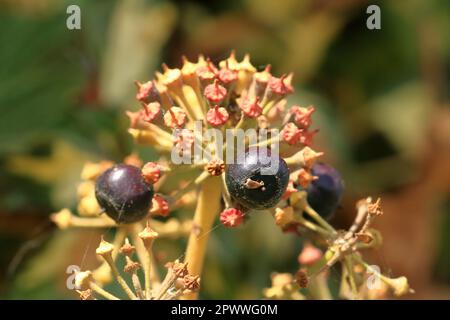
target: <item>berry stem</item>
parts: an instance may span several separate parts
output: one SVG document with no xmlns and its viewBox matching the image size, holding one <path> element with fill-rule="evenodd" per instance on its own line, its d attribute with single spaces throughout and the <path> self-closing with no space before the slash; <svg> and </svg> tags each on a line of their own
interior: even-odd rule
<svg viewBox="0 0 450 320">
<path fill-rule="evenodd" d="M 222 192 L 220 177 L 210 177 L 203 182 L 199 195 L 198 201 L 194 216 L 194 225 L 189 238 L 186 253 L 186 258 L 185 260 L 188 264 L 189 275 L 201 275 L 208 241 L 209 232 L 213 224 L 215 218 L 220 211 L 221 190 Z M 186 299 L 196 299 L 198 295 L 196 293 L 192 293 L 186 296 Z"/>
<path fill-rule="evenodd" d="M 75 227 L 100 228 L 108 228 L 113 227 L 116 225 L 115 221 L 105 215 L 104 215 L 100 217 L 90 218 L 80 217 L 73 215 L 71 215 L 69 223 L 70 228 L 71 227 Z"/>
<path fill-rule="evenodd" d="M 96 292 L 98 294 L 108 300 L 120 300 L 119 298 L 108 292 L 102 288 L 94 282 L 90 281 L 89 285 L 92 291 Z"/>
<path fill-rule="evenodd" d="M 134 271 L 131 276 L 133 286 L 137 295 L 140 300 L 144 300 L 145 298 L 138 275 L 137 275 L 136 271 Z"/>
<path fill-rule="evenodd" d="M 325 273 L 321 273 L 312 278 L 308 286 L 310 294 L 314 299 L 323 300 L 332 300 L 332 296 L 329 289 L 327 281 L 327 274 Z"/>
<path fill-rule="evenodd" d="M 358 291 L 354 272 L 353 267 L 354 266 L 352 256 L 345 256 L 344 259 L 343 267 L 345 267 L 347 271 L 348 282 L 349 282 L 352 293 L 353 299 L 357 299 Z"/>
<path fill-rule="evenodd" d="M 152 262 L 152 256 L 151 252 L 152 250 L 152 246 L 148 246 L 150 247 L 146 247 L 146 257 L 145 255 L 146 260 L 144 266 L 145 286 L 145 294 L 147 299 L 151 299 L 151 282 Z"/>
<path fill-rule="evenodd" d="M 232 202 L 231 197 L 228 191 L 228 189 L 226 185 L 225 177 L 225 173 L 222 173 L 221 176 L 223 200 L 224 200 L 226 208 L 231 208 L 232 206 Z"/>
<path fill-rule="evenodd" d="M 105 255 L 104 258 L 110 267 L 113 274 L 115 278 L 118 283 L 122 288 L 127 295 L 131 300 L 136 300 L 137 298 L 136 296 L 127 284 L 120 274 L 111 256 Z"/>
<path fill-rule="evenodd" d="M 159 284 L 160 282 L 159 275 L 156 270 L 154 266 L 153 255 L 148 250 L 152 250 L 146 248 L 141 240 L 138 235 L 142 227 L 142 223 L 137 223 L 132 226 L 130 231 L 133 242 L 136 248 L 136 252 L 140 263 L 142 264 L 144 273 L 144 286 L 146 293 L 146 299 L 150 299 L 150 296 L 148 294 L 148 290 L 150 290 L 150 284 Z"/>
<path fill-rule="evenodd" d="M 327 239 L 330 238 L 330 232 L 326 229 L 325 229 L 320 226 L 316 225 L 316 224 L 309 221 L 300 216 L 296 215 L 294 218 L 294 220 L 312 231 L 318 233 L 323 236 Z"/>
<path fill-rule="evenodd" d="M 337 233 L 335 229 L 324 219 L 312 208 L 308 205 L 306 205 L 304 209 L 307 214 L 317 221 L 317 223 L 330 232 L 331 234 L 336 235 Z"/>
</svg>

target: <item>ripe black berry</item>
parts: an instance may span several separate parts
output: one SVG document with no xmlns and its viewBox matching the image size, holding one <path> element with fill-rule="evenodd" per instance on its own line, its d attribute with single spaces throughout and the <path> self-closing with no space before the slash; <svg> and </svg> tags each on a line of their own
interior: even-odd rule
<svg viewBox="0 0 450 320">
<path fill-rule="evenodd" d="M 344 189 L 343 181 L 338 171 L 332 167 L 322 163 L 316 163 L 312 168 L 312 174 L 318 177 L 318 179 L 311 182 L 311 183 L 307 190 L 307 200 L 310 206 L 325 219 L 329 219 L 338 207 L 340 203 Z"/>
<path fill-rule="evenodd" d="M 229 193 L 235 200 L 247 208 L 262 209 L 273 207 L 279 202 L 287 187 L 289 179 L 289 170 L 286 163 L 282 158 L 278 157 L 278 168 L 274 174 L 262 174 L 261 171 L 264 168 L 271 168 L 271 163 L 264 160 L 259 153 L 257 148 L 250 148 L 245 155 L 245 162 L 228 165 L 226 171 L 226 182 Z M 271 158 L 270 149 L 267 149 L 267 158 Z"/>
<path fill-rule="evenodd" d="M 136 222 L 145 217 L 150 209 L 154 192 L 152 185 L 145 181 L 141 174 L 141 170 L 134 166 L 123 164 L 119 164 L 107 170 L 99 176 L 96 182 L 95 194 L 98 202 L 108 215 L 118 223 L 131 223 Z"/>
</svg>

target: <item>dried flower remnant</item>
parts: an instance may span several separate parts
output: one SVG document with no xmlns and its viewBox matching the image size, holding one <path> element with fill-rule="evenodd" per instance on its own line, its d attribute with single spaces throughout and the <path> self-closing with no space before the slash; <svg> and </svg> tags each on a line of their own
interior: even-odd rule
<svg viewBox="0 0 450 320">
<path fill-rule="evenodd" d="M 170 300 L 175 298 L 179 298 L 188 293 L 196 292 L 200 286 L 200 277 L 189 274 L 186 263 L 179 263 L 178 261 L 168 264 L 169 270 L 162 282 L 154 278 L 151 268 L 151 265 L 154 258 L 151 249 L 153 241 L 157 239 L 159 235 L 147 225 L 140 233 L 137 228 L 131 235 L 137 243 L 131 244 L 127 237 L 122 244 L 119 242 L 120 247 L 119 254 L 124 256 L 126 263 L 122 272 L 120 272 L 116 264 L 113 254 L 115 247 L 113 244 L 102 239 L 95 252 L 102 257 L 109 267 L 115 279 L 127 297 L 133 300 Z M 102 283 L 97 282 L 91 271 L 78 272 L 76 280 L 79 287 L 88 288 L 78 292 L 82 300 L 101 298 L 111 300 L 116 300 L 120 298 L 102 288 Z M 143 287 L 137 271 L 144 268 L 145 282 Z M 181 291 L 177 286 L 176 281 L 178 278 L 182 279 L 184 286 Z M 126 277 L 131 278 L 131 288 L 126 281 Z M 140 262 L 135 261 L 136 257 Z"/>
<path fill-rule="evenodd" d="M 206 170 L 212 175 L 215 176 L 219 176 L 224 172 L 225 168 L 225 164 L 223 160 L 219 159 L 211 159 L 206 166 Z"/>
</svg>

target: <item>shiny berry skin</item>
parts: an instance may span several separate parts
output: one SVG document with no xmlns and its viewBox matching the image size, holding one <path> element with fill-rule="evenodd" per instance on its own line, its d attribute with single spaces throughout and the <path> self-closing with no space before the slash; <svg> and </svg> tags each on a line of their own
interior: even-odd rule
<svg viewBox="0 0 450 320">
<path fill-rule="evenodd" d="M 107 215 L 113 219 L 118 223 L 131 223 L 139 221 L 147 215 L 152 203 L 152 199 L 154 194 L 153 186 L 147 182 L 142 176 L 140 169 L 134 166 L 123 164 L 119 164 L 107 170 L 97 178 L 95 190 L 95 194 L 98 202 L 105 211 Z"/>
<path fill-rule="evenodd" d="M 337 209 L 341 201 L 344 190 L 344 183 L 338 171 L 332 167 L 323 163 L 316 163 L 311 170 L 312 175 L 317 176 L 317 180 L 312 181 L 307 190 L 307 200 L 310 206 L 324 218 L 329 219 Z"/>
<path fill-rule="evenodd" d="M 245 155 L 246 161 L 242 163 L 229 164 L 226 169 L 226 184 L 230 194 L 237 202 L 246 207 L 252 209 L 264 209 L 273 207 L 279 202 L 287 187 L 289 180 L 289 170 L 286 163 L 282 158 L 278 158 L 279 162 L 278 168 L 275 174 L 269 174 L 265 175 L 261 174 L 261 168 L 270 168 L 270 163 L 265 163 L 257 151 L 257 148 L 252 148 L 247 151 Z M 270 149 L 267 149 L 267 157 L 270 157 Z"/>
</svg>

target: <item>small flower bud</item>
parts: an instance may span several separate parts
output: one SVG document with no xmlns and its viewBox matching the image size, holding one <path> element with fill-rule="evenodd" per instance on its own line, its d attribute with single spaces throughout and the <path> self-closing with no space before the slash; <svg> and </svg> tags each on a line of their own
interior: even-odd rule
<svg viewBox="0 0 450 320">
<path fill-rule="evenodd" d="M 216 106 L 210 109 L 209 109 L 206 115 L 206 118 L 209 124 L 213 126 L 220 126 L 224 124 L 229 119 L 229 115 L 226 109 L 222 107 Z"/>
<path fill-rule="evenodd" d="M 274 77 L 270 77 L 268 84 L 268 88 L 272 94 L 275 94 L 281 96 L 285 96 L 292 93 L 294 90 L 292 86 L 290 84 L 290 79 L 285 75 L 284 75 L 279 78 Z"/>
<path fill-rule="evenodd" d="M 305 191 L 298 191 L 293 193 L 292 193 L 289 199 L 290 205 L 297 209 L 304 209 L 307 205 L 307 192 Z"/>
<path fill-rule="evenodd" d="M 385 280 L 385 284 L 386 282 L 393 290 L 394 295 L 398 297 L 402 296 L 406 294 L 414 292 L 410 287 L 408 281 L 407 277 L 401 276 L 403 277 L 393 278 L 389 278 Z"/>
<path fill-rule="evenodd" d="M 264 115 L 260 115 L 257 119 L 258 128 L 261 129 L 268 129 L 270 125 L 269 126 L 269 121 L 267 117 Z"/>
<path fill-rule="evenodd" d="M 70 210 L 66 208 L 64 208 L 58 212 L 51 215 L 50 218 L 60 229 L 64 229 L 68 228 L 71 224 L 72 216 L 72 214 Z"/>
<path fill-rule="evenodd" d="M 215 74 L 212 68 L 208 65 L 204 66 L 202 66 L 198 67 L 196 73 L 200 80 L 203 85 L 212 83 L 215 78 Z"/>
<path fill-rule="evenodd" d="M 89 287 L 89 283 L 92 278 L 92 272 L 90 271 L 80 271 L 75 274 L 75 284 L 76 288 L 83 290 Z"/>
<path fill-rule="evenodd" d="M 204 93 L 205 97 L 213 104 L 218 104 L 226 97 L 227 93 L 227 92 L 226 88 L 220 85 L 219 84 L 218 80 L 215 80 L 213 84 L 210 84 L 205 88 Z"/>
<path fill-rule="evenodd" d="M 284 141 L 291 145 L 296 145 L 299 141 L 302 134 L 302 130 L 299 129 L 294 123 L 290 122 L 283 127 L 283 128 L 280 133 Z"/>
<path fill-rule="evenodd" d="M 142 171 L 142 175 L 147 182 L 153 184 L 157 182 L 160 179 L 161 175 L 161 171 L 157 163 L 153 162 L 148 162 L 143 166 Z"/>
<path fill-rule="evenodd" d="M 138 154 L 134 153 L 133 153 L 124 158 L 124 162 L 125 164 L 132 165 L 136 167 L 142 167 L 143 163 L 141 158 L 140 158 Z"/>
<path fill-rule="evenodd" d="M 283 287 L 292 283 L 294 279 L 293 278 L 292 274 L 288 273 L 275 273 L 271 275 L 272 286 L 275 287 Z"/>
<path fill-rule="evenodd" d="M 97 216 L 102 209 L 100 207 L 97 200 L 96 199 L 94 193 L 93 193 L 88 196 L 83 197 L 79 200 L 77 208 L 79 216 Z"/>
<path fill-rule="evenodd" d="M 151 214 L 166 217 L 169 213 L 169 203 L 161 196 L 157 194 L 156 193 L 153 197 L 152 202 Z"/>
<path fill-rule="evenodd" d="M 310 185 L 310 184 L 313 180 L 314 181 L 318 179 L 318 177 L 313 175 L 309 172 L 303 168 L 302 168 L 298 171 L 297 180 L 298 183 L 301 187 L 306 188 Z"/>
<path fill-rule="evenodd" d="M 229 85 L 237 80 L 238 76 L 236 72 L 227 68 L 223 68 L 219 71 L 218 76 L 219 79 L 223 84 L 228 85 Z"/>
<path fill-rule="evenodd" d="M 276 208 L 274 218 L 275 218 L 275 222 L 278 226 L 283 227 L 295 222 L 294 217 L 294 211 L 292 207 L 286 207 L 284 208 Z"/>
<path fill-rule="evenodd" d="M 141 112 L 142 120 L 149 123 L 153 122 L 156 118 L 162 114 L 161 106 L 159 102 L 152 102 L 148 104 L 143 103 L 143 112 Z"/>
<path fill-rule="evenodd" d="M 308 243 L 303 248 L 303 249 L 298 257 L 298 261 L 300 265 L 305 266 L 310 266 L 322 258 L 323 254 L 321 250 L 314 246 Z"/>
<path fill-rule="evenodd" d="M 319 130 L 310 131 L 306 131 L 303 129 L 299 129 L 294 123 L 290 122 L 283 127 L 283 128 L 280 133 L 284 141 L 291 145 L 295 145 L 302 144 L 306 146 L 310 146 L 312 144 L 312 140 L 314 136 L 318 131 Z"/>
<path fill-rule="evenodd" d="M 301 137 L 300 135 L 299 143 L 305 146 L 310 146 L 312 145 L 312 141 L 315 135 L 318 131 L 318 129 L 311 131 L 303 131 Z"/>
<path fill-rule="evenodd" d="M 266 115 L 266 116 L 268 120 L 271 124 L 276 124 L 277 122 L 281 122 L 282 118 L 282 116 L 284 113 L 287 102 L 287 100 L 283 99 L 275 104 L 274 106 L 270 108 Z"/>
<path fill-rule="evenodd" d="M 81 174 L 81 179 L 86 180 L 94 180 L 99 176 L 105 171 L 114 165 L 111 161 L 101 161 L 97 163 L 88 162 L 84 165 Z"/>
<path fill-rule="evenodd" d="M 239 210 L 234 208 L 230 208 L 225 210 L 220 214 L 220 220 L 222 224 L 226 227 L 236 227 L 240 225 L 244 220 L 244 214 Z"/>
<path fill-rule="evenodd" d="M 325 154 L 322 152 L 315 152 L 314 150 L 309 147 L 304 147 L 300 152 L 299 156 L 300 154 L 301 161 L 304 165 L 304 166 L 311 169 L 318 159 L 319 158 L 323 156 Z"/>
<path fill-rule="evenodd" d="M 164 118 L 164 123 L 170 128 L 174 129 L 175 128 L 180 128 L 185 124 L 187 115 L 186 114 L 184 110 L 178 107 L 171 107 L 164 115 L 163 120 Z"/>
<path fill-rule="evenodd" d="M 130 122 L 129 127 L 135 129 L 143 129 L 143 128 L 145 125 L 142 120 L 142 110 L 134 112 L 128 111 L 125 112 L 125 113 L 127 117 L 128 117 Z"/>
<path fill-rule="evenodd" d="M 254 74 L 254 78 L 257 83 L 259 84 L 263 84 L 265 88 L 265 86 L 269 81 L 272 77 L 272 76 L 270 72 L 271 68 L 271 66 L 272 65 L 268 64 L 263 71 L 257 72 Z"/>
<path fill-rule="evenodd" d="M 163 64 L 164 73 L 162 77 L 159 78 L 162 80 L 163 85 L 165 85 L 168 89 L 172 91 L 177 92 L 181 90 L 182 84 L 182 80 L 181 70 L 177 68 L 171 69 L 165 64 Z"/>
<path fill-rule="evenodd" d="M 315 111 L 315 108 L 311 106 L 307 108 L 305 108 L 298 106 L 294 106 L 290 108 L 289 113 L 294 116 L 295 123 L 296 123 L 299 128 L 307 129 L 311 124 L 312 122 L 312 118 L 311 120 L 312 115 Z"/>
<path fill-rule="evenodd" d="M 246 116 L 251 118 L 255 118 L 261 115 L 262 111 L 262 107 L 260 103 L 259 104 L 259 99 L 258 97 L 254 98 L 245 97 L 240 105 L 240 107 Z"/>
<path fill-rule="evenodd" d="M 240 68 L 240 64 L 236 59 L 235 50 L 231 51 L 230 55 L 227 59 L 220 62 L 219 65 L 222 68 L 226 68 L 230 69 L 234 71 L 238 71 Z"/>
<path fill-rule="evenodd" d="M 143 84 L 142 85 L 139 81 L 135 81 L 135 83 L 138 89 L 138 91 L 136 95 L 136 99 L 144 103 L 148 103 L 157 100 L 159 96 L 158 92 L 156 88 L 156 87 L 152 81 L 149 81 Z"/>
<path fill-rule="evenodd" d="M 284 200 L 288 199 L 292 193 L 299 191 L 294 187 L 293 180 L 289 180 L 286 190 L 282 198 Z"/>
</svg>

